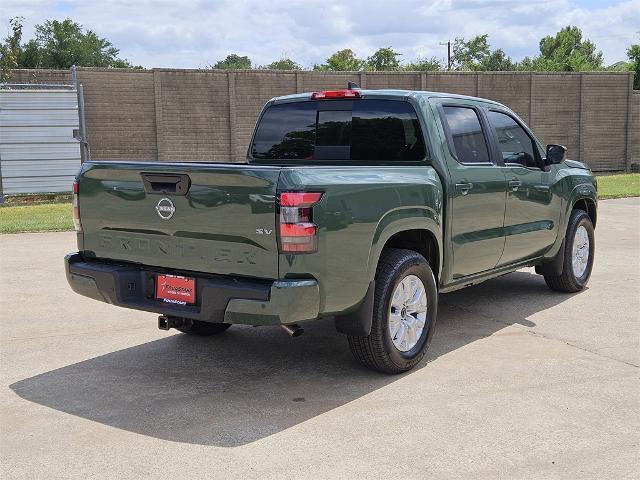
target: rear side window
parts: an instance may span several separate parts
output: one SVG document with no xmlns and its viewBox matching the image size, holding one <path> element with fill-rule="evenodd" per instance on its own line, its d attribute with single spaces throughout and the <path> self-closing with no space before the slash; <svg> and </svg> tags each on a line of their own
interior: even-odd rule
<svg viewBox="0 0 640 480">
<path fill-rule="evenodd" d="M 314 152 L 316 129 L 316 107 L 311 101 L 276 105 L 269 107 L 263 115 L 254 139 L 252 153 L 254 158 L 276 159 L 300 159 L 311 158 Z"/>
<path fill-rule="evenodd" d="M 362 99 L 364 100 L 348 100 L 310 101 L 273 105 L 266 110 L 259 123 L 251 149 L 253 159 L 312 160 L 397 161 L 419 161 L 426 157 L 424 139 L 416 113 L 411 104 L 403 101 Z"/>
<path fill-rule="evenodd" d="M 477 113 L 473 108 L 446 106 L 443 108 L 445 117 L 453 143 L 452 147 L 459 162 L 464 163 L 485 163 L 490 162 L 487 145 Z"/>
</svg>

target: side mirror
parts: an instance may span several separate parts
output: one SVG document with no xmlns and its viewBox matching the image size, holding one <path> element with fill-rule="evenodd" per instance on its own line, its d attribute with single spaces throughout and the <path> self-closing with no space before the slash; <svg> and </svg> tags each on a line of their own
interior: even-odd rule
<svg viewBox="0 0 640 480">
<path fill-rule="evenodd" d="M 567 149 L 564 146 L 556 144 L 548 144 L 546 151 L 546 163 L 550 165 L 551 164 L 558 164 L 563 162 L 566 158 Z"/>
</svg>

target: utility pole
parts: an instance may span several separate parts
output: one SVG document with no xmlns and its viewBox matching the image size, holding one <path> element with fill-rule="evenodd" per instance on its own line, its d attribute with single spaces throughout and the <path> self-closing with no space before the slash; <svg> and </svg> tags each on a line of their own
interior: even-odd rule
<svg viewBox="0 0 640 480">
<path fill-rule="evenodd" d="M 445 42 L 447 43 L 441 42 L 438 44 L 443 46 L 446 45 L 447 45 L 447 70 L 451 70 L 451 42 L 449 41 Z"/>
</svg>

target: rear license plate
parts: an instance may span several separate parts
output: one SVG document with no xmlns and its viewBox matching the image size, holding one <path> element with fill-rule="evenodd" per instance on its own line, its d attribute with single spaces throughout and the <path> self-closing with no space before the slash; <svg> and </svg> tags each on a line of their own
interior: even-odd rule
<svg viewBox="0 0 640 480">
<path fill-rule="evenodd" d="M 195 278 L 171 275 L 157 275 L 156 280 L 156 298 L 166 303 L 170 303 L 184 305 L 190 305 L 195 304 L 196 294 L 196 282 Z"/>
</svg>

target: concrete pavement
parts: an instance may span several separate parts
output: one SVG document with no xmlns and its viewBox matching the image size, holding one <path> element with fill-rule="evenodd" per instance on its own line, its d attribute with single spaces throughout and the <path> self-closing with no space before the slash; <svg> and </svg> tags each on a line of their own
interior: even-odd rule
<svg viewBox="0 0 640 480">
<path fill-rule="evenodd" d="M 334 331 L 331 319 L 309 324 L 303 337 L 292 339 L 276 328 L 233 327 L 222 336 L 206 339 L 156 330 L 156 315 L 121 309 L 80 297 L 69 290 L 63 275 L 62 256 L 76 247 L 74 233 L 0 235 L 0 432 L 0 477 L 5 478 L 372 478 L 637 478 L 640 467 L 640 198 L 600 202 L 596 263 L 588 290 L 571 296 L 548 291 L 542 279 L 527 269 L 442 297 L 438 326 L 427 360 L 417 370 L 401 376 L 385 376 L 365 370 L 351 358 L 345 339 Z"/>
</svg>

